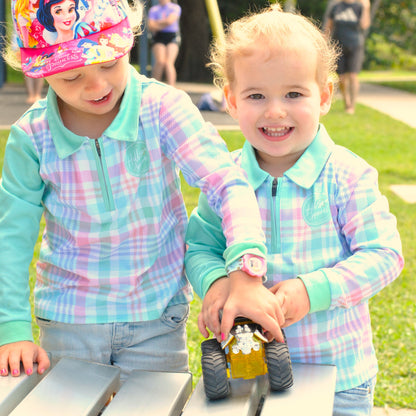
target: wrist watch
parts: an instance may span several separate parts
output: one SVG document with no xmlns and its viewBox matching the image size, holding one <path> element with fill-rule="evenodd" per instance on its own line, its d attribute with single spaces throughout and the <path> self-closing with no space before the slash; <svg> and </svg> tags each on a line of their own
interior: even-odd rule
<svg viewBox="0 0 416 416">
<path fill-rule="evenodd" d="M 245 272 L 251 276 L 256 277 L 261 277 L 263 278 L 266 274 L 267 268 L 267 264 L 265 259 L 261 257 L 255 255 L 249 254 L 245 254 L 240 258 L 230 264 L 227 269 L 227 275 L 234 271 L 240 270 Z"/>
</svg>

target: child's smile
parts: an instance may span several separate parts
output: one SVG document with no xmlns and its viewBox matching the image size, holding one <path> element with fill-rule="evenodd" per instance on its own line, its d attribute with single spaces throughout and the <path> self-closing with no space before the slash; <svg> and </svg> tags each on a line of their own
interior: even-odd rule
<svg viewBox="0 0 416 416">
<path fill-rule="evenodd" d="M 297 46 L 274 47 L 270 45 L 270 51 L 266 52 L 259 46 L 253 44 L 248 53 L 237 55 L 234 60 L 234 80 L 231 86 L 226 86 L 225 91 L 230 114 L 239 121 L 240 127 L 245 137 L 256 150 L 260 166 L 264 168 L 262 161 L 267 160 L 269 165 L 279 166 L 286 170 L 292 166 L 313 140 L 318 130 L 320 116 L 329 110 L 331 98 L 330 87 L 326 87 L 321 91 L 316 78 L 317 55 L 312 47 L 301 53 Z M 294 40 L 289 44 L 295 44 Z"/>
<path fill-rule="evenodd" d="M 266 139 L 273 141 L 276 141 L 285 140 L 293 129 L 292 127 L 263 127 L 259 129 L 265 137 L 266 135 Z"/>
</svg>

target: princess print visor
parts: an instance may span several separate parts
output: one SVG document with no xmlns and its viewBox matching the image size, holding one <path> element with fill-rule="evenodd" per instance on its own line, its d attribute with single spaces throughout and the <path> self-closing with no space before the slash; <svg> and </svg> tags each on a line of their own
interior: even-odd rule
<svg viewBox="0 0 416 416">
<path fill-rule="evenodd" d="M 20 48 L 22 69 L 25 75 L 34 78 L 40 78 L 84 66 L 112 61 L 126 55 L 133 45 L 134 37 L 123 3 L 116 0 L 12 0 L 12 18 L 18 37 L 17 41 Z"/>
</svg>

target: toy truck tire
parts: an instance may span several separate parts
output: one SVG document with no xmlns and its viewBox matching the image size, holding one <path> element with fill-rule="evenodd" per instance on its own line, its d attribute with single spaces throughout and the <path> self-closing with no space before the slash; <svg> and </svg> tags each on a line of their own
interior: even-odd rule
<svg viewBox="0 0 416 416">
<path fill-rule="evenodd" d="M 211 339 L 204 341 L 201 345 L 202 353 L 201 362 L 203 379 L 205 392 L 207 397 L 212 400 L 215 400 L 227 397 L 230 393 L 230 385 L 227 374 L 227 366 L 225 353 L 216 339 Z"/>
<path fill-rule="evenodd" d="M 265 345 L 265 353 L 268 370 L 269 380 L 271 390 L 277 391 L 287 389 L 293 385 L 293 376 L 291 362 L 288 348 L 286 343 L 279 343 L 274 340 L 273 341 Z"/>
</svg>

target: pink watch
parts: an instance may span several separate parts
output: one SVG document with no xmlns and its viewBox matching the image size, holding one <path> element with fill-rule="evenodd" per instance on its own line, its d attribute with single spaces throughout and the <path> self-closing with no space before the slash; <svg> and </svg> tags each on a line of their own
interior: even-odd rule
<svg viewBox="0 0 416 416">
<path fill-rule="evenodd" d="M 245 254 L 240 258 L 235 261 L 228 266 L 227 271 L 228 274 L 234 271 L 240 270 L 245 272 L 251 276 L 256 277 L 265 277 L 267 269 L 267 264 L 265 259 L 261 257 L 255 255 L 249 254 Z"/>
</svg>

